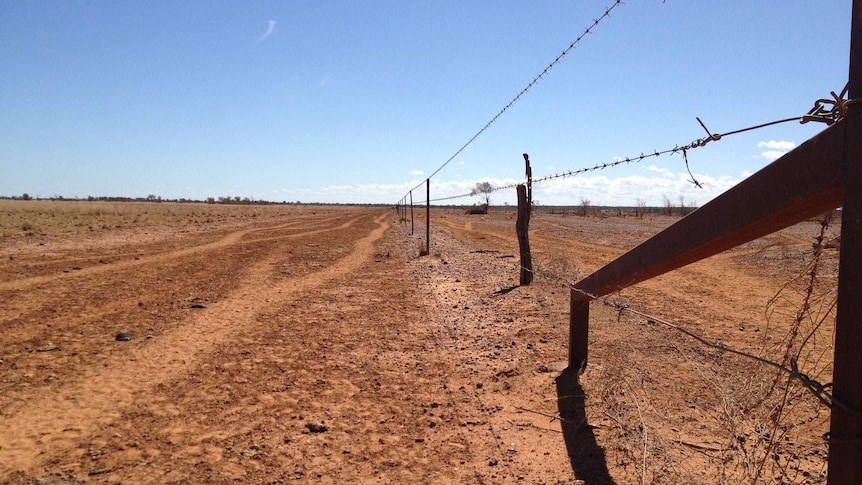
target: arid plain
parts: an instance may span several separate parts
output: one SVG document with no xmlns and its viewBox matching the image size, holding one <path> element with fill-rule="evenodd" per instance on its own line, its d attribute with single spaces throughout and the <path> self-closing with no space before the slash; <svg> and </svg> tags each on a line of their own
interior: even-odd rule
<svg viewBox="0 0 862 485">
<path fill-rule="evenodd" d="M 809 377 L 824 384 L 830 381 L 838 249 L 815 250 L 812 244 L 822 229 L 818 220 L 800 224 L 593 303 L 589 366 L 579 379 L 562 371 L 567 354 L 569 291 L 567 287 L 678 219 L 673 217 L 535 211 L 530 234 L 537 276 L 532 286 L 519 287 L 515 211 L 493 210 L 486 216 L 469 216 L 458 210 L 431 209 L 431 254 L 418 257 L 424 238 L 424 211 L 415 212 L 415 230 L 389 209 L 355 207 L 29 201 L 0 201 L 0 483 L 29 484 L 138 483 L 578 483 L 824 483 L 829 411 L 794 379 L 770 366 L 700 343 L 670 325 L 676 325 L 709 341 L 785 365 L 793 358 Z M 828 241 L 838 234 L 841 223 L 834 222 L 823 231 Z"/>
</svg>

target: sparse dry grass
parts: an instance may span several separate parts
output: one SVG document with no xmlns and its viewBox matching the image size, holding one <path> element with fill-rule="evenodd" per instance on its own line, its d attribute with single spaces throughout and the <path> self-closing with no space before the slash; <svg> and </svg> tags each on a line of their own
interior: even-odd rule
<svg viewBox="0 0 862 485">
<path fill-rule="evenodd" d="M 233 218 L 268 218 L 311 210 L 307 207 L 295 206 L 228 205 L 195 203 L 169 203 L 82 201 L 0 200 L 0 238 L 13 238 L 22 236 L 72 234 L 98 230 L 116 229 L 137 227 L 141 228 L 163 226 L 175 227 L 190 224 L 201 224 L 228 221 Z"/>
</svg>

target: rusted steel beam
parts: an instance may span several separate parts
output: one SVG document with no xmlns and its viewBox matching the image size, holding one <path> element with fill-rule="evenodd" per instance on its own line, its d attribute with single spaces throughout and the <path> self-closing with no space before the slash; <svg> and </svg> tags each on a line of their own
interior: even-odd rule
<svg viewBox="0 0 862 485">
<path fill-rule="evenodd" d="M 832 485 L 862 484 L 862 401 L 862 305 L 860 298 L 862 291 L 862 104 L 852 104 L 848 109 L 845 124 L 846 148 L 844 164 L 844 182 L 847 188 L 844 192 L 842 210 L 841 251 L 839 267 L 838 295 L 835 336 L 833 383 L 833 397 L 842 404 L 832 406 L 830 430 L 827 484 Z M 854 0 L 852 12 L 850 59 L 848 98 L 854 100 L 862 99 L 862 0 Z"/>
<path fill-rule="evenodd" d="M 836 208 L 842 205 L 843 185 L 844 121 L 840 121 L 809 140 L 674 224 L 577 283 L 574 287 L 596 297 L 603 296 L 708 257 Z M 581 293 L 573 289 L 571 297 L 575 300 L 589 300 Z"/>
</svg>

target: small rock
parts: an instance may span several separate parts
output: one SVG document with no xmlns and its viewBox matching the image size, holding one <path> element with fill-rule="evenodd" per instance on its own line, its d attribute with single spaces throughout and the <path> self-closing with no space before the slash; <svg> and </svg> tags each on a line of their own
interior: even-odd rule
<svg viewBox="0 0 862 485">
<path fill-rule="evenodd" d="M 134 334 L 130 333 L 118 333 L 115 337 L 116 341 L 128 341 L 133 339 L 134 338 Z"/>
<path fill-rule="evenodd" d="M 195 303 L 191 305 L 191 308 L 196 309 L 204 309 L 208 307 L 204 304 L 200 303 Z"/>
<path fill-rule="evenodd" d="M 309 422 L 305 424 L 305 428 L 312 433 L 323 433 L 328 431 L 328 427 L 321 423 L 315 423 Z"/>
<path fill-rule="evenodd" d="M 491 458 L 490 460 L 489 458 L 488 466 L 495 466 L 498 464 L 498 460 L 495 458 Z"/>
<path fill-rule="evenodd" d="M 40 347 L 36 349 L 38 353 L 39 352 L 47 352 L 57 350 L 59 350 L 60 347 L 50 342 L 47 343 L 47 344 Z"/>
<path fill-rule="evenodd" d="M 481 389 L 483 388 L 483 384 L 482 382 L 478 382 L 477 384 L 476 382 L 476 389 Z"/>
</svg>

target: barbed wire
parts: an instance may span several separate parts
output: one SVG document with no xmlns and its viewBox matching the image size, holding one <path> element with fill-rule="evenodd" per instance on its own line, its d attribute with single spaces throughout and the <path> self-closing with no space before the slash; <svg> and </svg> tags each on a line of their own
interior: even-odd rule
<svg viewBox="0 0 862 485">
<path fill-rule="evenodd" d="M 801 117 L 791 117 L 747 127 L 720 134 L 713 134 L 706 130 L 709 136 L 697 139 L 687 144 L 681 146 L 677 145 L 672 148 L 661 150 L 653 150 L 653 152 L 647 153 L 642 152 L 639 156 L 619 158 L 616 161 L 597 164 L 593 166 L 550 175 L 533 179 L 533 183 L 540 183 L 557 179 L 565 178 L 590 172 L 602 170 L 624 164 L 638 163 L 646 159 L 653 158 L 665 155 L 672 155 L 678 153 L 686 154 L 687 151 L 703 147 L 707 145 L 710 141 L 717 141 L 731 135 L 759 129 L 777 124 L 793 121 L 799 121 Z M 706 129 L 702 122 L 697 118 L 700 123 Z"/>
<path fill-rule="evenodd" d="M 667 155 L 682 153 L 686 167 L 691 178 L 690 182 L 702 189 L 702 184 L 696 180 L 689 167 L 687 155 L 688 151 L 706 146 L 710 141 L 718 141 L 729 136 L 792 121 L 801 121 L 805 117 L 790 117 L 746 127 L 719 134 L 710 132 L 700 118 L 696 117 L 697 120 L 707 133 L 706 137 L 700 138 L 682 146 L 676 145 L 672 148 L 646 153 L 642 152 L 639 156 L 620 158 L 611 162 L 600 163 L 587 167 L 531 179 L 533 184 L 537 184 L 610 168 L 625 164 L 638 163 L 646 159 Z M 430 199 L 431 202 L 445 201 L 477 195 L 475 191 L 457 195 Z M 514 188 L 525 182 L 521 181 L 515 183 L 498 186 L 493 188 L 492 192 Z"/>
<path fill-rule="evenodd" d="M 796 379 L 813 395 L 823 404 L 830 408 L 836 405 L 849 412 L 854 413 L 858 412 L 830 394 L 826 389 L 831 387 L 831 383 L 822 384 L 800 371 L 795 358 L 790 359 L 790 367 L 753 354 L 730 347 L 721 342 L 712 342 L 694 332 L 674 323 L 641 310 L 632 308 L 631 304 L 619 298 L 614 300 L 608 297 L 599 297 L 576 287 L 571 283 L 555 275 L 551 275 L 540 270 L 527 268 L 519 264 L 517 268 L 530 272 L 535 276 L 552 281 L 593 301 L 597 301 L 621 314 L 628 313 L 641 317 L 652 323 L 659 324 L 688 336 L 705 346 L 764 364 L 783 372 Z"/>
<path fill-rule="evenodd" d="M 604 12 L 601 16 L 594 20 L 592 24 L 568 46 L 538 74 L 513 98 L 477 132 L 448 159 L 439 167 L 426 178 L 431 179 L 457 157 L 462 152 L 480 136 L 493 124 L 515 103 L 546 75 L 555 66 L 560 63 L 565 56 L 580 43 L 582 39 L 592 32 L 592 31 L 601 21 L 610 16 L 611 11 L 622 4 L 622 0 L 615 0 L 611 6 L 606 8 Z M 423 181 L 409 191 L 417 189 L 425 182 Z"/>
</svg>

